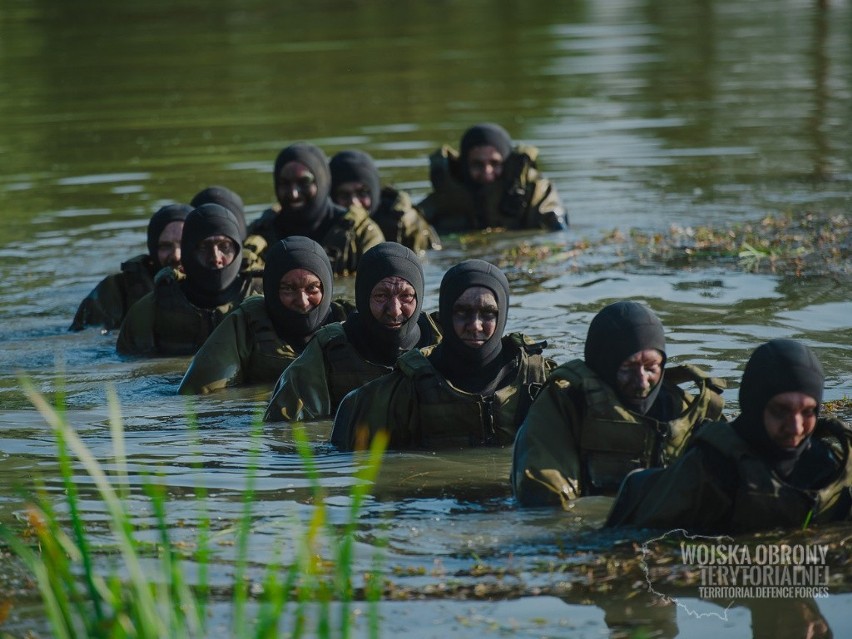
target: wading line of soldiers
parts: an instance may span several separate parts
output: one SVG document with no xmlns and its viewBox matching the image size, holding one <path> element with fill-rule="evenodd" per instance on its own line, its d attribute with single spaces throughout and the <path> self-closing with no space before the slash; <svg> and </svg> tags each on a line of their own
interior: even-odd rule
<svg viewBox="0 0 852 639">
<path fill-rule="evenodd" d="M 501 126 L 481 123 L 464 132 L 458 152 L 446 145 L 429 156 L 432 192 L 415 206 L 407 194 L 381 183 L 373 158 L 358 149 L 339 152 L 330 162 L 317 146 L 302 141 L 284 148 L 275 160 L 273 176 L 277 203 L 247 225 L 241 197 L 223 186 L 204 189 L 187 204 L 166 205 L 153 214 L 147 229 L 147 252 L 122 263 L 120 272 L 104 278 L 81 303 L 70 328 L 118 329 L 117 352 L 133 356 L 194 355 L 177 392 L 204 395 L 232 385 L 274 384 L 265 421 L 333 419 L 331 442 L 342 450 L 363 450 L 380 430 L 388 433 L 390 449 L 442 449 L 475 446 L 512 446 L 511 486 L 519 506 L 569 508 L 573 500 L 588 495 L 616 496 L 606 526 L 678 527 L 701 533 L 731 533 L 848 519 L 852 510 L 852 428 L 821 413 L 824 375 L 815 353 L 798 341 L 777 338 L 757 347 L 746 364 L 739 389 L 740 414 L 729 423 L 723 415 L 723 382 L 688 364 L 667 366 L 665 331 L 660 319 L 642 303 L 624 299 L 605 306 L 590 322 L 582 358 L 559 365 L 543 354 L 547 344 L 506 330 L 511 291 L 505 273 L 489 262 L 470 258 L 450 268 L 441 279 L 437 312 L 422 309 L 425 285 L 420 256 L 440 247 L 439 233 L 499 227 L 565 231 L 568 220 L 554 186 L 538 172 L 536 148 L 514 143 Z M 355 301 L 333 298 L 333 277 L 354 274 Z"/>
</svg>

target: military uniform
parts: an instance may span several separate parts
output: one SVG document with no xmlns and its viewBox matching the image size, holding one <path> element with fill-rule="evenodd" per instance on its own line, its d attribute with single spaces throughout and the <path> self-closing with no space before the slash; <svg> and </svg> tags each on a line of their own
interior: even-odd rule
<svg viewBox="0 0 852 639">
<path fill-rule="evenodd" d="M 102 326 L 106 331 L 118 328 L 132 305 L 154 288 L 154 278 L 157 268 L 152 258 L 146 254 L 141 254 L 121 264 L 121 271 L 107 276 L 83 299 L 79 306 L 69 330 L 79 331 L 89 326 Z"/>
<path fill-rule="evenodd" d="M 419 254 L 431 249 L 441 249 L 440 239 L 436 231 L 413 205 L 409 194 L 387 186 L 381 189 L 379 206 L 371 216 L 379 226 L 386 240 L 400 243 Z"/>
<path fill-rule="evenodd" d="M 533 229 L 558 230 L 567 228 L 568 220 L 555 186 L 540 174 L 536 165 L 538 150 L 533 146 L 516 145 L 504 162 L 501 178 L 493 183 L 473 188 L 464 182 L 459 152 L 445 145 L 430 155 L 430 176 L 433 192 L 417 205 L 427 220 L 441 233 L 498 227 L 513 229 Z"/>
<path fill-rule="evenodd" d="M 529 411 L 515 441 L 511 479 L 516 498 L 524 505 L 566 505 L 570 499 L 587 495 L 614 495 L 624 477 L 634 469 L 668 464 L 680 454 L 696 427 L 705 420 L 720 419 L 723 402 L 719 394 L 725 383 L 708 376 L 695 367 L 684 365 L 666 369 L 662 385 L 674 411 L 674 419 L 662 422 L 628 409 L 609 386 L 581 360 L 574 360 L 555 369 Z M 694 382 L 700 391 L 695 398 L 676 385 L 687 381 Z"/>
<path fill-rule="evenodd" d="M 230 300 L 212 309 L 201 308 L 191 303 L 180 286 L 186 276 L 173 269 L 164 269 L 156 275 L 154 290 L 144 296 L 133 305 L 122 324 L 117 341 L 116 348 L 120 354 L 177 356 L 194 354 L 221 321 L 248 296 L 262 292 L 262 285 L 259 279 L 241 275 L 241 285 Z"/>
<path fill-rule="evenodd" d="M 850 453 L 852 430 L 840 420 L 820 418 L 811 437 L 811 450 L 817 459 L 809 461 L 806 454 L 801 459 L 813 472 L 805 483 L 795 480 L 796 473 L 784 480 L 728 423 L 710 423 L 699 431 L 688 451 L 669 468 L 641 471 L 631 474 L 624 483 L 608 519 L 607 525 L 632 525 L 657 528 L 683 527 L 690 531 L 734 534 L 778 527 L 800 529 L 813 522 L 849 519 L 852 502 L 852 459 Z"/>
<path fill-rule="evenodd" d="M 241 272 L 248 273 L 255 277 L 262 277 L 265 266 L 265 255 L 268 245 L 265 239 L 259 235 L 250 235 L 246 240 L 242 247 L 241 254 Z"/>
<path fill-rule="evenodd" d="M 342 324 L 331 324 L 319 330 L 299 357 L 289 365 L 278 380 L 264 417 L 264 421 L 291 421 L 329 418 L 333 415 L 344 396 L 352 390 L 392 371 L 394 367 L 367 361 L 361 356 L 347 337 Z M 421 344 L 426 345 L 440 342 L 440 332 L 433 318 L 425 314 L 421 314 L 418 322 L 421 328 Z"/>
<path fill-rule="evenodd" d="M 252 296 L 245 300 L 217 326 L 193 359 L 178 389 L 179 394 L 206 394 L 227 387 L 264 383 L 275 383 L 289 364 L 297 358 L 303 348 L 297 349 L 280 337 L 276 332 L 262 296 Z M 349 302 L 336 301 L 332 303 L 328 322 L 341 322 L 353 307 Z"/>
<path fill-rule="evenodd" d="M 455 387 L 430 363 L 429 356 L 434 347 L 410 351 L 399 358 L 393 372 L 362 387 L 345 398 L 337 413 L 331 442 L 343 449 L 362 448 L 378 431 L 389 430 L 389 448 L 439 448 L 510 444 L 535 395 L 555 363 L 541 355 L 543 344 L 531 342 L 518 332 L 503 337 L 503 347 L 515 362 L 515 373 L 510 383 L 489 394 L 468 393 Z"/>
<path fill-rule="evenodd" d="M 385 239 L 378 225 L 360 205 L 354 204 L 348 210 L 335 206 L 335 216 L 330 225 L 321 238 L 313 238 L 324 248 L 328 255 L 335 273 L 342 275 L 355 273 L 362 254 Z M 268 209 L 256 220 L 249 225 L 246 245 L 262 259 L 265 248 L 251 236 L 260 236 L 266 244 L 270 245 L 280 239 L 274 227 L 274 221 L 280 213 L 280 205 Z"/>
</svg>

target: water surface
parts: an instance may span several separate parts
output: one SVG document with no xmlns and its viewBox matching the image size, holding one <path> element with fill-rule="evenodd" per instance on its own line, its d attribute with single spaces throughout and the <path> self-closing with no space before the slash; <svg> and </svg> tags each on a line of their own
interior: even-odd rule
<svg viewBox="0 0 852 639">
<path fill-rule="evenodd" d="M 848 214 L 852 197 L 852 7 L 849 3 L 739 0 L 564 2 L 359 2 L 177 1 L 64 3 L 12 0 L 0 7 L 0 205 L 5 224 L 0 246 L 0 426 L 0 521 L 9 522 L 20 513 L 19 487 L 38 474 L 59 494 L 55 453 L 48 428 L 20 391 L 16 375 L 22 370 L 47 394 L 63 379 L 72 423 L 101 460 L 111 456 L 105 387 L 115 387 L 125 416 L 131 480 L 137 487 L 154 467 L 171 493 L 175 538 L 190 539 L 199 514 L 195 494 L 203 487 L 218 517 L 216 583 L 229 583 L 234 520 L 239 516 L 251 443 L 245 435 L 269 395 L 267 388 L 240 389 L 188 401 L 174 393 L 189 360 L 174 358 L 140 361 L 116 356 L 113 335 L 66 332 L 78 303 L 102 276 L 144 249 L 144 228 L 151 213 L 166 202 L 187 201 L 204 186 L 223 183 L 241 194 L 252 218 L 273 200 L 271 164 L 283 145 L 309 139 L 330 155 L 344 148 L 359 147 L 374 155 L 385 179 L 419 198 L 428 192 L 427 154 L 442 143 L 456 144 L 464 129 L 479 121 L 500 121 L 516 139 L 539 146 L 541 167 L 559 189 L 572 219 L 569 235 L 499 234 L 469 245 L 447 237 L 445 250 L 427 257 L 427 309 L 436 308 L 439 279 L 449 266 L 471 254 L 496 261 L 522 242 L 565 247 L 620 230 L 664 231 L 670 225 L 721 225 L 807 211 Z M 381 538 L 386 545 L 384 562 L 397 589 L 423 601 L 383 603 L 384 633 L 411 636 L 601 636 L 610 628 L 625 633 L 638 618 L 664 636 L 746 636 L 767 617 L 737 606 L 727 620 L 692 617 L 670 607 L 656 613 L 643 591 L 627 604 L 623 595 L 571 596 L 571 557 L 607 552 L 618 539 L 596 532 L 606 514 L 607 500 L 585 500 L 571 513 L 517 510 L 507 485 L 510 450 L 475 450 L 457 454 L 391 453 L 359 523 L 357 574 L 369 570 Z M 608 248 L 548 262 L 506 267 L 514 289 L 508 328 L 549 340 L 551 356 L 561 362 L 580 355 L 589 320 L 604 304 L 625 297 L 647 302 L 666 324 L 669 360 L 699 363 L 735 385 L 749 352 L 762 341 L 781 336 L 804 340 L 817 351 L 827 371 L 827 400 L 852 396 L 852 288 L 847 278 L 791 278 L 717 265 L 682 268 L 632 261 Z M 263 430 L 252 542 L 259 549 L 288 536 L 288 526 L 307 521 L 313 508 L 307 481 L 287 428 Z M 323 446 L 329 423 L 310 427 L 332 508 L 343 520 L 357 460 Z M 838 588 L 816 608 L 836 636 L 852 635 L 845 573 Z M 37 623 L 38 609 L 21 602 L 6 626 L 21 631 Z M 105 535 L 103 508 L 94 498 L 84 501 L 93 536 Z M 775 636 L 800 636 L 790 620 Z M 197 414 L 198 431 L 189 431 L 187 412 Z M 142 498 L 130 506 L 146 521 Z M 352 292 L 352 281 L 338 281 L 340 292 Z M 736 409 L 736 391 L 727 393 L 731 412 Z"/>
</svg>

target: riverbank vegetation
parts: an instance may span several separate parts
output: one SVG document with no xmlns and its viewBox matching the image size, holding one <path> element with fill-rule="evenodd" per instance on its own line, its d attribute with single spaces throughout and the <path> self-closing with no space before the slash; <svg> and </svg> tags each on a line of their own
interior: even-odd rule
<svg viewBox="0 0 852 639">
<path fill-rule="evenodd" d="M 844 214 L 822 214 L 807 212 L 800 215 L 768 215 L 756 222 L 737 223 L 715 228 L 706 226 L 686 227 L 675 224 L 670 226 L 667 233 L 653 234 L 632 231 L 625 242 L 635 250 L 640 258 L 660 261 L 670 266 L 686 266 L 700 262 L 734 266 L 748 272 L 760 272 L 791 276 L 849 275 L 852 271 L 852 240 L 850 236 L 852 218 Z"/>
<path fill-rule="evenodd" d="M 648 232 L 640 229 L 613 229 L 596 239 L 576 238 L 567 244 L 554 242 L 515 244 L 504 250 L 498 259 L 501 268 L 529 271 L 555 268 L 584 271 L 606 268 L 655 266 L 678 269 L 715 266 L 757 273 L 770 273 L 785 277 L 833 276 L 847 279 L 852 273 L 852 217 L 844 213 L 805 212 L 800 214 L 767 215 L 760 220 L 711 226 L 684 226 L 673 222 L 665 231 Z M 470 237 L 462 238 L 462 244 L 475 244 L 482 240 Z"/>
<path fill-rule="evenodd" d="M 62 486 L 61 497 L 47 489 L 48 478 L 36 478 L 18 529 L 0 526 L 1 543 L 21 561 L 6 559 L 1 563 L 14 567 L 19 580 L 17 595 L 25 595 L 28 589 L 37 589 L 51 635 L 57 639 L 107 638 L 172 639 L 217 636 L 268 638 L 283 636 L 349 637 L 355 618 L 352 601 L 377 602 L 381 591 L 377 553 L 374 572 L 360 576 L 353 575 L 355 526 L 365 497 L 378 472 L 385 441 L 378 436 L 357 472 L 349 496 L 348 520 L 342 524 L 332 522 L 325 504 L 323 488 L 307 434 L 298 426 L 291 432 L 311 486 L 312 502 L 310 521 L 289 521 L 278 545 L 263 548 L 265 571 L 259 572 L 251 558 L 250 536 L 254 519 L 252 509 L 261 421 L 254 425 L 253 447 L 246 465 L 246 484 L 242 494 L 242 516 L 225 531 L 213 531 L 202 485 L 195 492 L 199 513 L 193 535 L 172 536 L 180 520 L 169 515 L 169 493 L 155 468 L 132 470 L 143 475 L 140 494 L 131 494 L 130 465 L 125 451 L 123 423 L 114 393 L 109 395 L 112 460 L 98 460 L 65 417 L 61 391 L 52 406 L 27 380 L 21 380 L 24 391 L 51 428 L 56 444 Z M 233 578 L 229 587 L 213 580 L 209 571 L 217 547 L 228 548 Z M 372 605 L 366 621 L 370 636 L 378 636 L 378 614 Z M 0 622 L 8 617 L 15 602 L 7 596 L 0 603 Z M 231 601 L 226 615 L 210 616 L 213 602 Z M 107 521 L 108 531 L 104 533 L 92 519 Z"/>
</svg>

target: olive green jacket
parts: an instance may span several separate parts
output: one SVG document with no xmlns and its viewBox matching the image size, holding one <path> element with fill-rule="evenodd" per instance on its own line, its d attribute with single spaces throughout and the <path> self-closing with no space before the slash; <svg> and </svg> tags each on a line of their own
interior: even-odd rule
<svg viewBox="0 0 852 639">
<path fill-rule="evenodd" d="M 186 372 L 178 390 L 179 394 L 207 394 L 222 388 L 263 383 L 274 384 L 288 365 L 297 357 L 304 347 L 296 348 L 279 337 L 268 314 L 263 296 L 257 295 L 246 299 L 216 327 L 197 353 Z M 334 301 L 331 305 L 331 312 L 327 323 L 343 321 L 354 305 L 345 301 Z"/>
<path fill-rule="evenodd" d="M 369 249 L 385 240 L 380 228 L 365 209 L 356 203 L 335 218 L 331 226 L 319 243 L 329 256 L 334 272 L 340 275 L 354 274 L 362 255 Z M 245 243 L 260 259 L 264 259 L 267 247 L 282 238 L 278 238 L 274 226 L 274 220 L 280 213 L 280 205 L 268 209 L 256 220 L 249 225 L 247 238 Z M 253 236 L 263 237 L 263 242 L 257 242 Z"/>
<path fill-rule="evenodd" d="M 574 360 L 555 369 L 532 405 L 515 441 L 511 479 L 515 496 L 522 505 L 568 505 L 569 500 L 586 495 L 614 495 L 624 477 L 635 468 L 667 465 L 682 452 L 696 426 L 707 420 L 716 420 L 722 417 L 723 400 L 720 393 L 725 384 L 722 380 L 711 378 L 695 367 L 684 365 L 666 368 L 663 380 L 664 391 L 670 398 L 675 418 L 667 422 L 661 422 L 630 410 L 621 403 L 615 392 L 580 360 Z M 676 384 L 692 381 L 700 389 L 697 396 L 690 395 Z"/>
<path fill-rule="evenodd" d="M 292 421 L 326 419 L 332 417 L 340 402 L 347 393 L 391 371 L 393 367 L 375 363 L 364 359 L 347 338 L 342 324 L 331 324 L 320 329 L 302 352 L 283 372 L 276 385 L 263 421 Z M 421 341 L 423 345 L 439 343 L 441 336 L 436 319 L 422 312 L 419 321 L 421 328 Z"/>
<path fill-rule="evenodd" d="M 389 447 L 398 449 L 417 448 L 435 449 L 439 448 L 510 444 L 532 401 L 555 363 L 540 354 L 545 344 L 532 342 L 518 332 L 503 337 L 503 347 L 514 354 L 517 366 L 515 377 L 510 382 L 493 393 L 486 395 L 465 392 L 454 386 L 436 370 L 428 358 L 434 346 L 410 351 L 400 357 L 393 371 L 357 389 L 345 397 L 336 414 L 331 439 L 332 443 L 341 448 L 350 450 L 367 448 L 374 435 L 381 430 L 389 433 Z"/>
<path fill-rule="evenodd" d="M 106 331 L 118 328 L 132 305 L 154 288 L 154 275 L 157 269 L 153 261 L 148 254 L 141 254 L 121 264 L 121 271 L 107 276 L 83 299 L 78 308 L 69 330 L 78 331 L 90 326 L 102 326 Z"/>
<path fill-rule="evenodd" d="M 473 189 L 463 182 L 459 154 L 449 146 L 443 146 L 430 156 L 430 175 L 433 191 L 417 205 L 427 220 L 441 233 L 490 228 L 563 230 L 568 227 L 568 219 L 555 186 L 539 174 L 536 164 L 538 150 L 533 146 L 518 145 L 504 162 L 502 177 L 494 183 Z"/>
<path fill-rule="evenodd" d="M 630 525 L 654 528 L 684 528 L 691 532 L 732 534 L 777 528 L 801 529 L 813 522 L 849 519 L 852 502 L 852 460 L 850 448 L 852 429 L 839 420 L 820 418 L 811 437 L 821 442 L 828 453 L 825 463 L 820 462 L 809 488 L 796 487 L 786 482 L 726 423 L 711 423 L 701 428 L 687 451 L 669 468 L 640 471 L 627 476 L 608 518 L 607 526 Z"/>
<path fill-rule="evenodd" d="M 440 238 L 435 230 L 414 206 L 409 195 L 386 185 L 381 191 L 380 202 L 378 209 L 372 214 L 373 220 L 378 224 L 386 240 L 400 243 L 419 254 L 431 249 L 437 250 L 441 249 Z"/>
<path fill-rule="evenodd" d="M 154 290 L 144 296 L 131 307 L 120 329 L 116 345 L 117 353 L 127 355 L 167 356 L 194 355 L 219 323 L 247 297 L 262 291 L 262 283 L 260 279 L 241 274 L 242 286 L 229 302 L 212 309 L 201 308 L 194 305 L 188 300 L 180 285 L 186 276 L 175 269 L 165 268 L 156 275 Z"/>
</svg>

